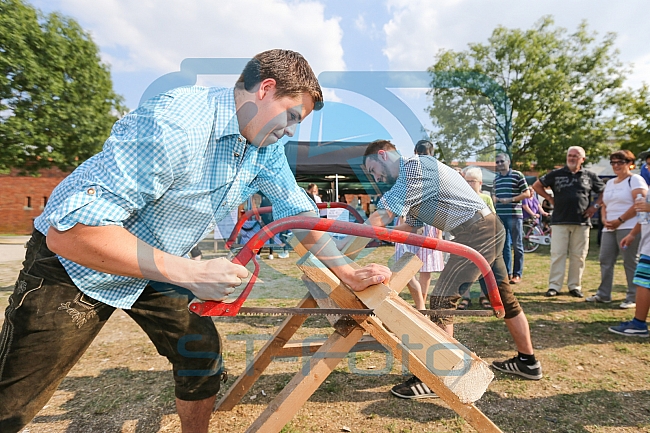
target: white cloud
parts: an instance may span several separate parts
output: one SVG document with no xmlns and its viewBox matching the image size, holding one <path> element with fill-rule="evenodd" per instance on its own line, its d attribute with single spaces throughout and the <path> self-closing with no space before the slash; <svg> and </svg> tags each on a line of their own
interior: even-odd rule
<svg viewBox="0 0 650 433">
<path fill-rule="evenodd" d="M 543 2 L 522 2 L 518 0 L 440 0 L 433 2 L 426 0 L 387 0 L 386 4 L 391 18 L 384 26 L 385 40 L 384 55 L 388 58 L 391 70 L 421 70 L 433 64 L 435 54 L 441 49 L 466 50 L 469 43 L 486 43 L 493 30 L 500 25 L 510 28 L 530 29 L 543 15 L 552 15 L 557 26 L 566 28 L 570 33 L 576 30 L 581 21 L 586 20 L 590 31 L 598 32 L 597 41 L 601 41 L 606 33 L 613 32 L 617 34 L 615 45 L 620 51 L 620 58 L 624 63 L 634 62 L 635 66 L 627 84 L 636 87 L 643 81 L 650 82 L 650 56 L 646 42 L 650 36 L 650 28 L 647 24 L 647 18 L 650 14 L 650 3 L 644 0 L 629 0 L 624 8 L 608 0 L 547 0 Z"/>
<path fill-rule="evenodd" d="M 638 88 L 641 87 L 642 83 L 650 84 L 650 54 L 647 54 L 633 60 L 633 68 L 632 73 L 628 78 L 626 82 L 627 85 L 634 88 Z"/>
<path fill-rule="evenodd" d="M 341 46 L 342 32 L 338 18 L 325 19 L 323 5 L 315 1 L 293 2 L 286 0 L 200 0 L 183 2 L 170 0 L 101 0 L 90 2 L 86 0 L 61 0 L 59 9 L 80 21 L 84 28 L 89 29 L 102 51 L 103 59 L 110 63 L 114 72 L 126 72 L 148 69 L 160 72 L 169 72 L 178 70 L 181 60 L 191 57 L 251 57 L 257 53 L 272 48 L 285 48 L 297 51 L 305 56 L 317 74 L 323 70 L 346 70 Z"/>
<path fill-rule="evenodd" d="M 391 69 L 412 70 L 423 70 L 432 64 L 434 55 L 441 48 L 440 41 L 436 41 L 436 36 L 438 24 L 438 14 L 435 7 L 426 0 L 389 0 L 387 6 L 393 13 L 393 17 L 383 28 L 386 35 L 386 46 L 382 53 L 389 58 Z"/>
<path fill-rule="evenodd" d="M 355 27 L 358 31 L 363 32 L 367 30 L 367 24 L 365 18 L 363 14 L 359 14 L 356 19 L 355 22 Z"/>
</svg>

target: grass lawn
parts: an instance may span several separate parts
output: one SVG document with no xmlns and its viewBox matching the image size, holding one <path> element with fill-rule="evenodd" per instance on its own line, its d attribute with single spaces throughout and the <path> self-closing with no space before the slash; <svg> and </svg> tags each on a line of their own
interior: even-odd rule
<svg viewBox="0 0 650 433">
<path fill-rule="evenodd" d="M 647 339 L 622 337 L 608 332 L 607 327 L 632 317 L 633 311 L 617 309 L 618 303 L 624 299 L 625 280 L 621 264 L 616 269 L 613 304 L 595 305 L 563 294 L 555 298 L 546 298 L 549 256 L 548 247 L 541 247 L 538 252 L 526 255 L 523 282 L 514 287 L 528 317 L 537 357 L 542 361 L 545 377 L 539 381 L 528 381 L 499 373 L 477 405 L 505 432 L 650 432 L 650 345 Z M 81 360 L 61 384 L 51 400 L 28 427 L 30 432 L 180 432 L 180 425 L 174 411 L 174 399 L 169 362 L 158 355 L 144 333 L 122 312 L 117 311 Z M 403 400 L 390 396 L 389 389 L 404 379 L 401 364 L 382 353 L 367 352 L 354 355 L 340 365 L 284 429 L 285 433 L 312 432 L 338 432 L 347 427 L 353 432 L 468 432 L 474 430 L 438 399 Z M 232 412 L 215 412 L 210 432 L 243 432 L 266 407 L 301 366 L 303 359 L 275 361 L 241 403 Z M 216 326 L 223 335 L 225 364 L 233 377 L 242 373 L 252 346 L 256 351 L 275 330 L 283 316 L 255 317 L 215 318 Z M 307 291 L 298 279 L 300 273 L 295 264 L 296 256 L 293 252 L 289 260 L 262 260 L 261 283 L 254 288 L 249 305 L 294 305 Z M 495 318 L 457 318 L 456 338 L 488 362 L 514 356 L 514 345 L 502 321 Z M 583 281 L 583 291 L 593 295 L 600 281 L 597 251 L 594 234 Z M 329 334 L 332 330 L 324 317 L 312 317 L 298 331 L 296 337 L 303 338 Z M 13 283 L 9 276 L 19 264 L 8 264 L 0 275 L 0 305 L 4 307 Z M 360 262 L 388 263 L 393 250 L 391 246 L 375 250 Z M 211 243 L 202 245 L 206 259 L 221 254 L 210 250 Z"/>
</svg>

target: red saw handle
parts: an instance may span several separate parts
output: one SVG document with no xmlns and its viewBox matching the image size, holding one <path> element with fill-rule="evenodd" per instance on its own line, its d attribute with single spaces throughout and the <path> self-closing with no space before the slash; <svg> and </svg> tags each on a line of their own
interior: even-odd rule
<svg viewBox="0 0 650 433">
<path fill-rule="evenodd" d="M 327 219 L 294 216 L 281 219 L 273 222 L 265 226 L 251 238 L 234 258 L 233 263 L 245 265 L 252 259 L 255 265 L 255 269 L 250 281 L 236 300 L 231 303 L 216 301 L 192 301 L 189 306 L 190 311 L 202 316 L 235 316 L 250 292 L 259 272 L 259 265 L 255 259 L 255 255 L 268 239 L 272 238 L 275 234 L 292 229 L 300 229 L 344 234 L 412 245 L 441 251 L 462 256 L 476 264 L 483 276 L 488 289 L 488 295 L 496 316 L 500 318 L 505 316 L 505 312 L 494 275 L 485 258 L 472 248 L 458 243 L 386 228 Z"/>
</svg>

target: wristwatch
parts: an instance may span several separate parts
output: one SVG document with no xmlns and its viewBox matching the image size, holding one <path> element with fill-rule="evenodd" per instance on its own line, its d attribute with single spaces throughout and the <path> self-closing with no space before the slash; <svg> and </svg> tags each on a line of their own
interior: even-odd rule
<svg viewBox="0 0 650 433">
<path fill-rule="evenodd" d="M 600 204 L 596 203 L 594 203 L 593 206 L 595 209 L 599 209 L 601 207 Z"/>
</svg>

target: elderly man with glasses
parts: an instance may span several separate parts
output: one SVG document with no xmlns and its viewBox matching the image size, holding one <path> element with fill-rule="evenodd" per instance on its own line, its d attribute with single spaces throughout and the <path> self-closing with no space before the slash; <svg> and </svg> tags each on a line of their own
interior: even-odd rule
<svg viewBox="0 0 650 433">
<path fill-rule="evenodd" d="M 604 183 L 596 174 L 581 167 L 586 157 L 583 147 L 573 146 L 567 150 L 566 165 L 543 176 L 533 184 L 533 189 L 541 196 L 554 206 L 550 224 L 553 225 L 551 245 L 551 259 L 549 279 L 549 290 L 545 293 L 547 297 L 557 296 L 563 286 L 567 254 L 569 258 L 569 268 L 567 282 L 570 295 L 579 298 L 584 297 L 581 286 L 581 281 L 589 246 L 590 220 L 602 203 L 600 195 L 596 201 L 590 205 L 593 193 L 600 194 L 604 189 Z M 553 197 L 545 191 L 548 186 L 553 192 Z"/>
</svg>

